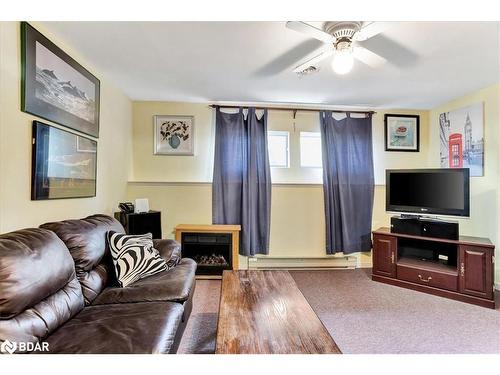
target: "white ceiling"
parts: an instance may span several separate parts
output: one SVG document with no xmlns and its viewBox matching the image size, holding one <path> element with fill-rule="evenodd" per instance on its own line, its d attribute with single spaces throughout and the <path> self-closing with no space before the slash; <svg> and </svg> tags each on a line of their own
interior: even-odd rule
<svg viewBox="0 0 500 375">
<path fill-rule="evenodd" d="M 456 22 L 394 22 L 384 33 L 364 42 L 365 46 L 385 57 L 390 62 L 376 70 L 356 61 L 352 72 L 344 76 L 335 75 L 330 67 L 330 60 L 321 62 L 319 73 L 299 78 L 291 69 L 322 44 L 284 27 L 286 22 L 44 22 L 42 26 L 62 41 L 80 52 L 81 56 L 134 100 L 269 102 L 319 104 L 372 107 L 428 109 L 460 96 L 500 81 L 500 23 Z"/>
</svg>

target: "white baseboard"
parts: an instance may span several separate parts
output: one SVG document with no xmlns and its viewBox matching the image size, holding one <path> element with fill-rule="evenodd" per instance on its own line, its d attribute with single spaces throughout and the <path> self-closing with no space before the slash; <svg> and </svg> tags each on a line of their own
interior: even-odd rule
<svg viewBox="0 0 500 375">
<path fill-rule="evenodd" d="M 260 270 L 269 269 L 353 269 L 357 267 L 357 262 L 355 257 L 348 256 L 342 257 L 325 257 L 319 258 L 295 257 L 248 257 L 248 269 Z"/>
<path fill-rule="evenodd" d="M 500 291 L 500 282 L 495 282 L 494 285 L 496 290 L 499 291 Z"/>
<path fill-rule="evenodd" d="M 372 268 L 372 263 L 371 261 L 369 262 L 359 262 L 358 261 L 357 268 Z"/>
</svg>

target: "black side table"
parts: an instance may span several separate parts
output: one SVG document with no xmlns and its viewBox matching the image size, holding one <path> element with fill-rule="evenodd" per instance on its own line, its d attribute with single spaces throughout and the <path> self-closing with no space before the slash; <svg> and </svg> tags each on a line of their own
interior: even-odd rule
<svg viewBox="0 0 500 375">
<path fill-rule="evenodd" d="M 152 233 L 154 239 L 162 239 L 161 222 L 161 211 L 150 211 L 146 213 L 135 213 L 115 212 L 114 216 L 123 226 L 127 234 L 139 234 Z"/>
</svg>

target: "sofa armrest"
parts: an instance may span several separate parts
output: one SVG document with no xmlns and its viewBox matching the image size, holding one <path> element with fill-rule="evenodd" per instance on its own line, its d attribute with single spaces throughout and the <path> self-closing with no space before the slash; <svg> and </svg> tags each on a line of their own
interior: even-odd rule
<svg viewBox="0 0 500 375">
<path fill-rule="evenodd" d="M 179 263 L 181 259 L 181 247 L 179 243 L 173 240 L 169 239 L 153 239 L 153 245 L 155 249 L 157 249 L 161 257 L 166 260 L 167 264 L 169 268 L 173 267 Z"/>
</svg>

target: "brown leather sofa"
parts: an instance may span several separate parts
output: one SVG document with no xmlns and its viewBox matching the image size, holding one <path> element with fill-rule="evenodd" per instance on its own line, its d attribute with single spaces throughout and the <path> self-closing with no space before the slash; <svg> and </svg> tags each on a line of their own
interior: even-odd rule
<svg viewBox="0 0 500 375">
<path fill-rule="evenodd" d="M 120 223 L 107 215 L 94 215 L 80 220 L 72 220 L 43 224 L 40 228 L 26 229 L 0 235 L 0 343 L 7 341 L 30 343 L 47 342 L 51 353 L 176 353 L 191 311 L 195 282 L 196 262 L 185 257 L 172 269 L 138 281 L 125 288 L 117 287 L 109 251 L 105 237 L 107 231 L 125 232 Z M 155 247 L 159 250 L 161 256 L 168 260 L 180 256 L 179 244 L 171 240 L 154 240 Z"/>
</svg>

